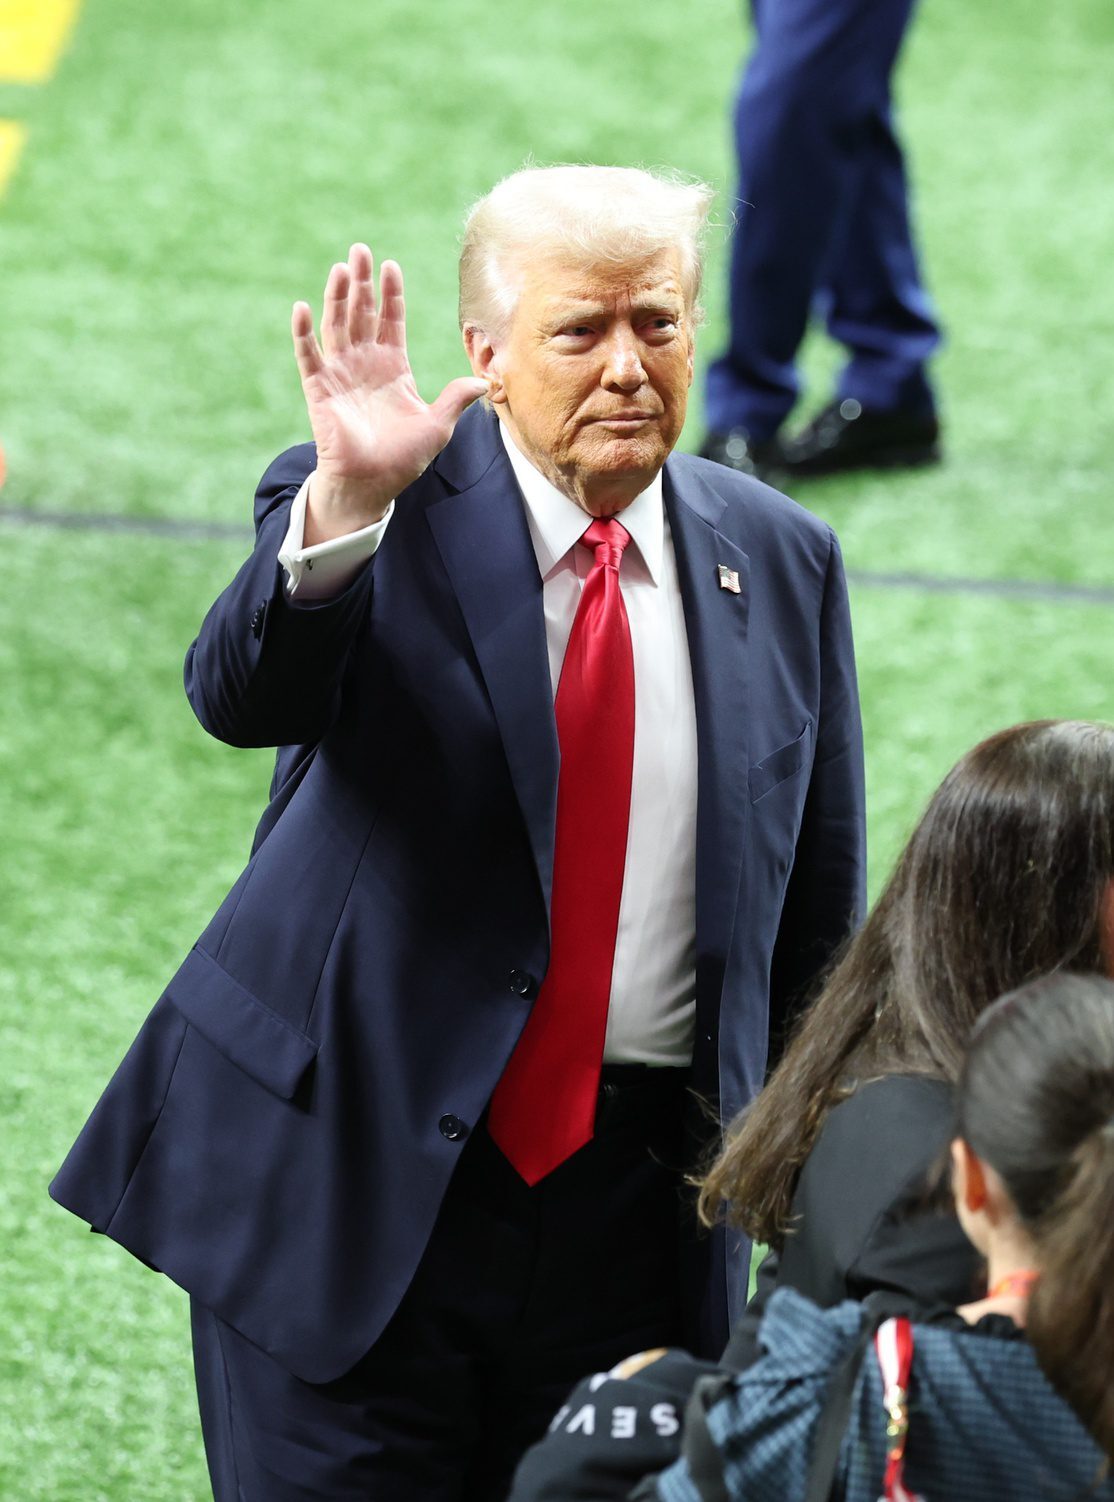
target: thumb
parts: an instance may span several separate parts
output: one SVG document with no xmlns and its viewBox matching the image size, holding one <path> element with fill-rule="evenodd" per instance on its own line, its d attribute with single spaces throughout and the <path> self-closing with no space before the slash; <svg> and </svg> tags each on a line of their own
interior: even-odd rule
<svg viewBox="0 0 1114 1502">
<path fill-rule="evenodd" d="M 488 392 L 488 381 L 474 377 L 462 377 L 449 382 L 432 404 L 432 410 L 438 418 L 454 427 L 465 409 Z"/>
</svg>

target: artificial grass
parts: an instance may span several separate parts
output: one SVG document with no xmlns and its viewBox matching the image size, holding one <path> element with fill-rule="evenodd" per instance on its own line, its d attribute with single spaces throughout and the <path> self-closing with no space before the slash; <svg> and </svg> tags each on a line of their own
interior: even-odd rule
<svg viewBox="0 0 1114 1502">
<path fill-rule="evenodd" d="M 462 207 L 525 157 L 669 163 L 729 185 L 728 99 L 743 41 L 734 3 L 694 0 L 685 10 L 648 0 L 636 17 L 582 4 L 497 10 L 464 0 L 451 10 L 337 0 L 323 20 L 304 0 L 275 0 L 262 11 L 195 0 L 167 9 L 128 0 L 87 0 L 56 77 L 34 88 L 0 84 L 0 116 L 28 124 L 27 147 L 0 207 L 0 432 L 11 474 L 0 501 L 33 509 L 221 519 L 246 524 L 254 480 L 274 453 L 306 432 L 286 331 L 290 302 L 318 293 L 329 263 L 359 236 L 406 269 L 414 365 L 426 394 L 463 369 L 455 331 L 454 240 Z M 0 1036 L 6 1165 L 0 1211 L 7 1266 L 0 1293 L 0 1496 L 46 1502 L 184 1502 L 207 1494 L 195 1424 L 184 1297 L 48 1202 L 44 1186 L 149 1006 L 240 868 L 269 777 L 269 756 L 220 748 L 195 726 L 180 689 L 180 658 L 205 608 L 240 560 L 238 544 L 5 527 L 5 580 L 0 595 L 0 830 Z M 932 0 L 914 27 L 900 87 L 928 272 L 950 336 L 938 368 L 950 458 L 939 470 L 813 483 L 798 494 L 838 527 L 851 568 L 1114 583 L 1107 452 L 1114 289 L 1103 268 L 1114 225 L 1114 123 L 1105 62 L 1114 27 L 1107 0 L 1051 8 L 1026 0 Z M 1111 719 L 1110 608 L 861 588 L 853 592 L 868 753 L 873 890 L 946 767 L 981 735 L 1020 718 L 1061 713 Z M 714 245 L 704 354 L 722 338 L 724 245 Z M 809 405 L 826 396 L 834 355 L 817 339 L 805 355 Z M 699 440 L 699 395 L 684 441 Z"/>
<path fill-rule="evenodd" d="M 667 162 L 731 187 L 727 101 L 744 44 L 735 9 L 723 0 L 694 0 L 679 27 L 675 7 L 649 0 L 631 37 L 629 20 L 591 6 L 520 7 L 512 15 L 464 0 L 446 15 L 401 4 L 335 4 L 326 27 L 313 22 L 303 0 L 279 0 L 260 18 L 203 0 L 167 11 L 129 0 L 88 0 L 57 76 L 37 91 L 17 90 L 32 134 L 2 211 L 6 294 L 21 316 L 0 328 L 0 403 L 11 470 L 7 503 L 47 508 L 226 517 L 237 513 L 245 457 L 260 463 L 306 429 L 286 335 L 293 298 L 318 296 L 328 265 L 357 236 L 401 260 L 407 274 L 414 368 L 429 395 L 464 367 L 455 330 L 454 241 L 464 205 L 524 158 Z M 1114 376 L 1106 351 L 1114 321 L 1114 284 L 1102 271 L 1114 228 L 1114 112 L 1102 51 L 1114 38 L 1114 14 L 1103 0 L 1080 0 L 1069 9 L 935 0 L 914 25 L 899 89 L 926 265 L 949 336 L 938 370 L 950 460 L 942 469 L 915 476 L 847 479 L 801 493 L 839 523 L 849 554 L 859 566 L 929 570 L 960 559 L 968 573 L 1101 581 L 1114 575 L 1107 454 Z M 723 340 L 723 236 L 712 245 L 704 357 Z M 801 411 L 826 396 L 832 355 L 817 342 L 805 361 L 811 384 Z M 685 441 L 700 438 L 699 399 Z"/>
<path fill-rule="evenodd" d="M 185 1297 L 48 1201 L 45 1188 L 73 1136 L 155 997 L 242 864 L 269 773 L 267 753 L 235 753 L 212 742 L 194 722 L 181 690 L 180 659 L 209 599 L 234 569 L 239 548 L 40 531 L 4 533 L 12 573 L 0 636 L 0 680 L 5 684 L 5 711 L 0 731 L 0 818 L 6 854 L 0 874 L 0 1049 L 5 1062 L 2 1104 L 6 1163 L 0 1218 L 6 1265 L 0 1293 L 0 1495 L 16 1502 L 163 1502 L 206 1496 L 191 1377 Z"/>
</svg>

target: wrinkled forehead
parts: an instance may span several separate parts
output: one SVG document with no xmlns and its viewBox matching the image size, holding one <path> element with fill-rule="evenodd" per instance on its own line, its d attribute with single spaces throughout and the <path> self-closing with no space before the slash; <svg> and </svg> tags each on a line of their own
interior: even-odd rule
<svg viewBox="0 0 1114 1502">
<path fill-rule="evenodd" d="M 602 259 L 576 256 L 563 249 L 536 250 L 529 256 L 516 257 L 507 268 L 508 286 L 514 296 L 514 319 L 523 316 L 532 319 L 568 309 L 613 308 L 619 302 L 637 307 L 665 305 L 682 309 L 688 303 L 680 249 L 669 248 L 624 259 Z"/>
</svg>

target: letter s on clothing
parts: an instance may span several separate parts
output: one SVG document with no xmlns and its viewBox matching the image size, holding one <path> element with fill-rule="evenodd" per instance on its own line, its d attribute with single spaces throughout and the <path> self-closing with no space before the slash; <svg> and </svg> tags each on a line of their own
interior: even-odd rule
<svg viewBox="0 0 1114 1502">
<path fill-rule="evenodd" d="M 669 1437 L 676 1434 L 680 1427 L 675 1406 L 671 1403 L 661 1402 L 654 1405 L 650 1411 L 650 1418 L 659 1436 L 664 1437 Z"/>
</svg>

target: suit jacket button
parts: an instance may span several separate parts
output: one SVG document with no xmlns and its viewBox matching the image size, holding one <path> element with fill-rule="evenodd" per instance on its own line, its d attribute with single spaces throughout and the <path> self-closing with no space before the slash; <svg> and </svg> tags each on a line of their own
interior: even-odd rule
<svg viewBox="0 0 1114 1502">
<path fill-rule="evenodd" d="M 509 981 L 509 986 L 512 993 L 522 997 L 527 997 L 532 994 L 535 984 L 534 979 L 529 973 L 519 969 L 513 969 L 510 974 Z"/>
<path fill-rule="evenodd" d="M 441 1133 L 447 1140 L 456 1141 L 463 1139 L 468 1133 L 467 1124 L 453 1114 L 446 1114 L 439 1120 L 439 1129 Z"/>
<path fill-rule="evenodd" d="M 253 635 L 257 640 L 261 637 L 265 613 L 265 606 L 261 602 L 255 609 L 251 617 L 250 626 Z"/>
</svg>

